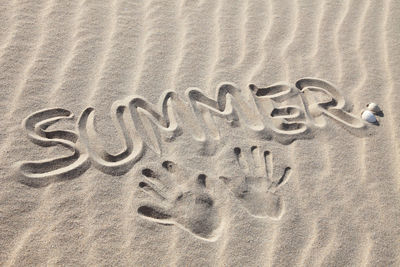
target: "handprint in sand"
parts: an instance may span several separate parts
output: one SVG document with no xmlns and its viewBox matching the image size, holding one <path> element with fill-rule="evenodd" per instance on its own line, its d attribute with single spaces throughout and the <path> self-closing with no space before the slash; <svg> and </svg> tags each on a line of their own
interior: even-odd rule
<svg viewBox="0 0 400 267">
<path fill-rule="evenodd" d="M 139 187 L 152 198 L 151 204 L 147 204 L 143 205 L 138 208 L 138 214 L 147 219 L 165 225 L 175 225 L 201 239 L 212 241 L 218 238 L 220 223 L 218 213 L 218 208 L 207 184 L 207 175 L 200 173 L 195 174 L 186 172 L 171 161 L 164 161 L 159 168 L 156 165 L 154 169 L 147 168 L 142 170 L 143 181 L 139 183 Z M 160 173 L 154 170 L 161 169 Z"/>
<path fill-rule="evenodd" d="M 270 151 L 261 151 L 256 145 L 243 152 L 239 147 L 235 147 L 232 152 L 240 169 L 240 173 L 231 177 L 223 176 L 219 177 L 227 186 L 232 194 L 237 198 L 242 205 L 253 217 L 279 219 L 283 213 L 284 205 L 282 198 L 276 192 L 282 185 L 286 183 L 289 177 L 291 168 L 286 166 L 281 173 L 274 173 L 273 156 Z"/>
</svg>

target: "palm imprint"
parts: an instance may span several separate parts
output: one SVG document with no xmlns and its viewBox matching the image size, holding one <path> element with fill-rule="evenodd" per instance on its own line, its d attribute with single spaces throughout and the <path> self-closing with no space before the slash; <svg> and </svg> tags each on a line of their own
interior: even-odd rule
<svg viewBox="0 0 400 267">
<path fill-rule="evenodd" d="M 153 199 L 153 203 L 140 206 L 138 209 L 138 213 L 147 219 L 163 224 L 175 225 L 199 238 L 210 241 L 217 238 L 217 229 L 219 226 L 218 209 L 210 192 L 207 186 L 207 178 L 205 174 L 197 174 L 192 177 L 187 177 L 182 169 L 180 169 L 173 161 L 164 161 L 160 173 L 148 168 L 141 170 L 145 180 L 139 183 L 139 187 Z M 156 167 L 153 169 L 160 169 Z"/>
<path fill-rule="evenodd" d="M 283 212 L 284 204 L 282 198 L 275 193 L 283 184 L 287 182 L 291 168 L 287 167 L 276 177 L 274 170 L 272 153 L 268 151 L 261 152 L 258 147 L 254 146 L 248 151 L 242 151 L 239 147 L 235 147 L 233 151 L 236 161 L 240 168 L 240 174 L 230 177 L 222 176 L 218 177 L 226 184 L 233 195 L 239 200 L 242 205 L 252 216 L 262 218 L 268 217 L 274 219 L 279 219 Z"/>
</svg>

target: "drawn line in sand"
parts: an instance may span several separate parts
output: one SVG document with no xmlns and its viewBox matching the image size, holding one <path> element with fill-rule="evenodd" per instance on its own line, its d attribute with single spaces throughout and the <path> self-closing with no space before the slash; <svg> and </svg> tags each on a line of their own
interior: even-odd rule
<svg viewBox="0 0 400 267">
<path fill-rule="evenodd" d="M 72 151 L 72 155 L 56 158 L 33 161 L 21 162 L 19 165 L 20 174 L 18 178 L 20 182 L 33 187 L 39 187 L 44 186 L 56 181 L 72 179 L 78 176 L 87 170 L 90 166 L 89 156 L 76 146 L 76 141 L 78 140 L 78 136 L 74 131 L 58 130 L 47 130 L 50 126 L 61 120 L 70 120 L 74 117 L 70 111 L 59 108 L 45 110 L 39 111 L 32 114 L 23 121 L 23 126 L 27 132 L 28 138 L 34 143 L 41 146 L 48 147 L 60 145 Z"/>
<path fill-rule="evenodd" d="M 222 176 L 219 177 L 226 185 L 235 198 L 238 199 L 241 204 L 248 212 L 251 215 L 258 218 L 267 218 L 279 220 L 284 212 L 284 203 L 280 196 L 276 192 L 281 186 L 287 182 L 291 171 L 291 167 L 285 167 L 282 173 L 276 174 L 276 170 L 274 167 L 273 154 L 269 151 L 260 151 L 258 146 L 253 146 L 243 153 L 242 148 L 236 147 L 232 150 L 234 154 L 241 171 L 239 175 L 230 177 Z"/>
<path fill-rule="evenodd" d="M 162 164 L 163 171 L 159 173 L 149 168 L 142 169 L 143 181 L 139 183 L 139 188 L 151 197 L 152 203 L 145 204 L 139 207 L 137 213 L 147 219 L 165 225 L 175 225 L 201 239 L 209 241 L 214 241 L 220 236 L 221 222 L 219 221 L 218 210 L 219 208 L 208 187 L 207 182 L 207 176 L 201 172 L 191 177 L 187 178 L 187 174 L 194 172 L 185 171 L 179 166 L 171 161 L 164 161 Z M 156 167 L 153 169 L 160 169 Z"/>
<path fill-rule="evenodd" d="M 325 117 L 332 119 L 353 134 L 362 135 L 367 125 L 361 119 L 351 114 L 347 109 L 344 98 L 336 88 L 328 82 L 320 79 L 306 78 L 297 81 L 294 86 L 282 82 L 265 88 L 259 88 L 253 84 L 249 85 L 250 99 L 234 85 L 229 83 L 222 84 L 217 88 L 215 99 L 208 97 L 199 88 L 188 88 L 185 95 L 187 100 L 182 99 L 175 91 L 167 91 L 161 96 L 158 108 L 138 95 L 115 102 L 111 109 L 111 117 L 123 141 L 123 148 L 118 154 L 111 154 L 101 147 L 95 127 L 94 109 L 90 107 L 84 110 L 77 121 L 75 131 L 48 131 L 48 127 L 60 120 L 72 119 L 73 115 L 70 111 L 60 108 L 47 109 L 30 114 L 23 122 L 23 126 L 34 143 L 43 146 L 64 146 L 72 151 L 73 155 L 50 159 L 20 162 L 19 167 L 21 176 L 20 181 L 31 186 L 43 186 L 55 181 L 73 178 L 86 170 L 91 164 L 102 172 L 113 175 L 121 175 L 128 172 L 142 157 L 147 148 L 160 155 L 163 153 L 161 145 L 173 141 L 185 134 L 191 135 L 194 141 L 205 145 L 216 144 L 236 131 L 245 128 L 248 136 L 262 140 L 274 140 L 283 144 L 289 144 L 297 139 L 308 139 L 313 137 L 313 133 L 316 128 L 323 128 L 326 124 Z M 232 131 L 222 132 L 218 126 L 225 121 Z"/>
</svg>

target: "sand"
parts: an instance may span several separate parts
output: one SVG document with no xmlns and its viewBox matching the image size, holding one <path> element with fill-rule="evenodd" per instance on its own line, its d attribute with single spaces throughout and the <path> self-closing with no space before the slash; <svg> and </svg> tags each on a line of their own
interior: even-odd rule
<svg viewBox="0 0 400 267">
<path fill-rule="evenodd" d="M 39 0 L 35 1 L 1 1 L 0 6 L 0 176 L 0 266 L 400 266 L 400 112 L 400 57 L 398 46 L 400 39 L 400 3 L 396 1 L 275 1 L 207 1 L 60 1 Z M 361 113 L 369 102 L 377 103 L 381 109 L 375 125 L 361 120 Z"/>
</svg>

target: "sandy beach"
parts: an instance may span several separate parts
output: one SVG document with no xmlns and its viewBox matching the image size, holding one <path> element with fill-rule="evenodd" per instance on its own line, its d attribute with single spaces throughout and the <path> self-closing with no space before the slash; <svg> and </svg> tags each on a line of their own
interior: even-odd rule
<svg viewBox="0 0 400 267">
<path fill-rule="evenodd" d="M 0 188 L 0 266 L 400 266 L 400 112 L 395 111 L 400 105 L 400 2 L 392 0 L 376 1 L 259 0 L 233 1 L 224 0 L 178 1 L 155 0 L 65 1 L 54 0 L 16 1 L 0 0 Z"/>
</svg>

